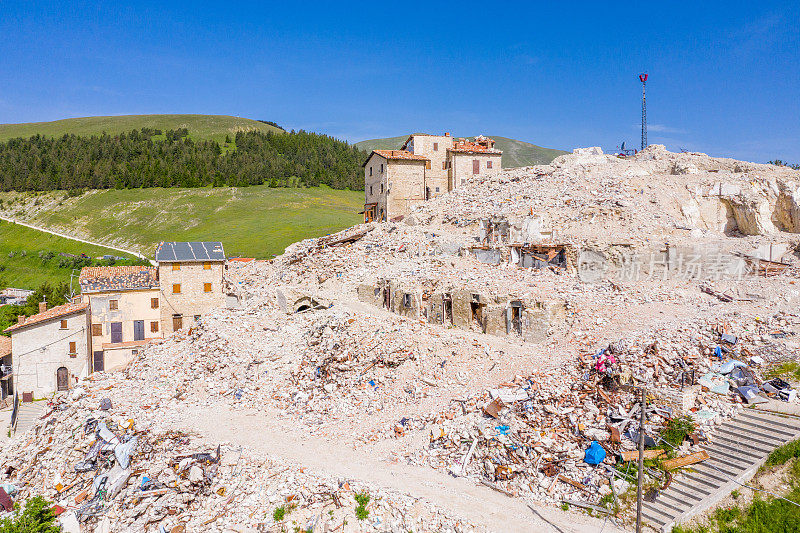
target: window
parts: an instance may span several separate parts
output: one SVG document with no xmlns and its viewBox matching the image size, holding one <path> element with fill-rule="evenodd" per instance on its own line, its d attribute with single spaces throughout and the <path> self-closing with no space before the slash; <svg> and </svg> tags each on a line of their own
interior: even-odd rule
<svg viewBox="0 0 800 533">
<path fill-rule="evenodd" d="M 380 172 L 383 173 L 384 171 L 384 165 L 382 164 L 380 164 Z"/>
<path fill-rule="evenodd" d="M 212 283 L 210 283 L 206 282 L 205 284 L 204 282 L 204 292 L 208 293 L 211 292 L 212 292 Z"/>
<path fill-rule="evenodd" d="M 384 186 L 385 185 L 381 184 L 381 195 L 384 191 Z"/>
<path fill-rule="evenodd" d="M 373 174 L 373 167 L 370 166 L 369 169 L 369 176 L 372 176 Z"/>
<path fill-rule="evenodd" d="M 490 161 L 487 161 L 487 169 L 491 169 L 492 167 L 492 163 L 494 162 Z"/>
<path fill-rule="evenodd" d="M 403 297 L 403 306 L 406 308 L 410 308 L 412 304 L 412 295 L 410 294 L 404 294 Z"/>
<path fill-rule="evenodd" d="M 71 341 L 70 343 L 69 341 L 69 353 L 70 357 L 76 357 L 77 355 L 76 341 Z"/>
<path fill-rule="evenodd" d="M 151 308 L 154 309 L 155 309 L 159 308 L 159 298 L 155 297 L 157 298 L 151 298 Z"/>
<path fill-rule="evenodd" d="M 427 162 L 426 160 L 425 167 L 427 169 L 431 169 L 431 162 L 429 159 Z"/>
<path fill-rule="evenodd" d="M 109 309 L 112 310 L 118 310 L 118 300 L 109 300 Z"/>
<path fill-rule="evenodd" d="M 151 321 L 150 326 L 151 333 L 157 333 L 159 330 L 159 322 L 157 321 Z"/>
<path fill-rule="evenodd" d="M 435 190 L 435 192 L 438 192 L 436 193 L 440 192 L 440 187 L 436 187 Z"/>
<path fill-rule="evenodd" d="M 66 329 L 68 328 L 66 319 L 62 319 L 60 322 L 60 329 Z"/>
<path fill-rule="evenodd" d="M 442 168 L 444 171 L 447 167 L 447 163 L 448 162 L 444 161 L 442 163 Z"/>
<path fill-rule="evenodd" d="M 373 195 L 373 186 L 370 186 L 370 195 Z"/>
<path fill-rule="evenodd" d="M 172 266 L 172 270 L 175 271 L 180 271 L 180 264 L 178 263 L 173 263 Z"/>
<path fill-rule="evenodd" d="M 434 151 L 438 151 L 438 144 L 439 143 L 435 142 L 433 144 L 433 149 Z"/>
<path fill-rule="evenodd" d="M 173 294 L 180 294 L 181 292 L 181 284 L 173 284 Z"/>
<path fill-rule="evenodd" d="M 203 269 L 206 270 L 211 270 L 211 263 L 209 262 L 204 262 L 203 265 Z"/>
<path fill-rule="evenodd" d="M 92 336 L 102 336 L 102 324 L 92 324 L 91 327 L 91 332 Z"/>
</svg>

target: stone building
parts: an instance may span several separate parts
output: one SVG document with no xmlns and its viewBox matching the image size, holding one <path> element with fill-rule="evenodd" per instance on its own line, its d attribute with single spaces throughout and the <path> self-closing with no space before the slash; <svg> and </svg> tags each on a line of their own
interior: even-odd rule
<svg viewBox="0 0 800 533">
<path fill-rule="evenodd" d="M 161 325 L 161 299 L 157 268 L 152 266 L 119 266 L 115 267 L 87 267 L 82 269 L 80 274 L 81 300 L 90 304 L 91 328 L 91 358 L 93 371 L 109 371 L 125 367 L 142 348 L 154 339 L 163 337 L 163 329 Z"/>
<path fill-rule="evenodd" d="M 365 221 L 384 221 L 408 214 L 414 204 L 447 192 L 464 184 L 470 177 L 491 175 L 502 170 L 502 152 L 494 148 L 494 140 L 481 136 L 476 137 L 474 141 L 455 139 L 447 132 L 443 135 L 412 134 L 399 150 L 373 150 L 363 166 L 365 174 Z"/>
<path fill-rule="evenodd" d="M 224 273 L 225 269 L 225 255 L 221 242 L 161 242 L 156 249 L 155 259 L 158 264 L 158 276 L 161 294 L 161 323 L 164 334 L 177 331 L 187 326 L 192 326 L 198 322 L 202 314 L 225 305 Z"/>
<path fill-rule="evenodd" d="M 12 346 L 10 337 L 0 335 L 0 400 L 4 400 L 11 395 L 13 395 L 13 373 L 12 350 Z"/>
<path fill-rule="evenodd" d="M 32 393 L 35 398 L 42 398 L 57 391 L 68 390 L 74 386 L 78 379 L 90 373 L 89 348 L 90 344 L 88 302 L 75 302 L 47 309 L 47 303 L 41 303 L 39 313 L 26 318 L 20 317 L 19 322 L 5 330 L 11 337 L 13 360 L 14 386 L 19 394 Z"/>
</svg>

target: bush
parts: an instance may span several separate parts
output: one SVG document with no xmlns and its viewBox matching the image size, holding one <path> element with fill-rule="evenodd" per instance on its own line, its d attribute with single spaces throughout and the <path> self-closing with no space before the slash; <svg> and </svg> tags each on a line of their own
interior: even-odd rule
<svg viewBox="0 0 800 533">
<path fill-rule="evenodd" d="M 688 435 L 695 431 L 695 425 L 692 416 L 685 416 L 671 419 L 666 423 L 666 428 L 660 437 L 672 446 L 676 448 L 680 446 Z"/>
<path fill-rule="evenodd" d="M 358 520 L 365 520 L 368 516 L 370 512 L 366 509 L 366 505 L 370 502 L 370 497 L 368 493 L 364 492 L 365 493 L 357 493 L 354 497 L 358 505 L 355 509 L 355 513 Z"/>
<path fill-rule="evenodd" d="M 39 496 L 37 496 L 26 501 L 24 509 L 20 512 L 19 504 L 15 505 L 16 509 L 12 517 L 3 519 L 0 523 L 0 533 L 60 533 L 61 527 L 55 524 L 56 517 L 51 508 L 52 503 Z"/>
</svg>

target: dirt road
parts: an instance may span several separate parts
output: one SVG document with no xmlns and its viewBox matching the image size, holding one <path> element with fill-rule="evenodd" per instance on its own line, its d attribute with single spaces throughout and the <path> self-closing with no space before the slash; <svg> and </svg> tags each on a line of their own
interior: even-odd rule
<svg viewBox="0 0 800 533">
<path fill-rule="evenodd" d="M 430 469 L 384 460 L 369 451 L 314 437 L 290 427 L 278 418 L 278 413 L 248 413 L 221 407 L 210 417 L 208 411 L 199 408 L 174 413 L 170 418 L 177 429 L 195 432 L 209 444 L 226 443 L 236 446 L 244 446 L 254 454 L 275 457 L 307 468 L 318 473 L 344 479 L 355 479 L 427 500 L 455 515 L 493 532 L 547 532 L 570 533 L 599 532 L 608 533 L 624 531 L 612 523 L 575 513 L 567 513 L 535 503 L 531 509 L 522 499 L 511 498 L 464 478 L 455 478 Z"/>
</svg>

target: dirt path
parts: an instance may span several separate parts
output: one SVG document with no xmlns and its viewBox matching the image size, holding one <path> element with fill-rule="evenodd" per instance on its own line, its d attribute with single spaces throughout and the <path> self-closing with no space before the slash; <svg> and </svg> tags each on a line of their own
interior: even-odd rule
<svg viewBox="0 0 800 533">
<path fill-rule="evenodd" d="M 566 513 L 554 508 L 536 505 L 531 510 L 522 499 L 511 498 L 463 478 L 453 478 L 432 469 L 383 460 L 367 451 L 309 435 L 292 427 L 278 418 L 277 413 L 247 413 L 221 406 L 211 417 L 207 409 L 195 408 L 173 413 L 172 420 L 177 429 L 195 432 L 209 444 L 226 443 L 236 446 L 244 446 L 253 453 L 274 456 L 324 475 L 347 479 L 355 479 L 427 500 L 455 515 L 494 532 L 550 532 L 567 533 L 600 532 L 609 533 L 623 531 L 612 523 L 575 513 Z"/>
<path fill-rule="evenodd" d="M 132 255 L 138 258 L 149 260 L 147 257 L 137 252 L 101 243 L 86 240 L 76 237 L 37 226 L 23 222 L 4 216 L 0 216 L 0 220 L 23 226 L 28 228 L 47 233 L 60 237 L 91 245 L 99 246 Z"/>
</svg>

